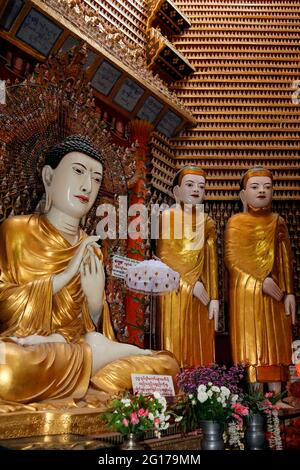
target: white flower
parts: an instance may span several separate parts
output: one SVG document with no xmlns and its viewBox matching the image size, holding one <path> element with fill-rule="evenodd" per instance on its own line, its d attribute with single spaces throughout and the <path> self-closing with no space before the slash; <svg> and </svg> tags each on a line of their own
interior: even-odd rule
<svg viewBox="0 0 300 470">
<path fill-rule="evenodd" d="M 227 387 L 223 386 L 221 386 L 221 393 L 227 397 L 229 397 L 230 393 L 230 391 Z"/>
<path fill-rule="evenodd" d="M 213 393 L 212 389 L 211 389 L 207 391 L 207 394 L 210 399 L 213 395 Z"/>
<path fill-rule="evenodd" d="M 243 427 L 241 429 L 235 421 L 230 421 L 228 424 L 229 444 L 229 445 L 234 447 L 235 448 L 239 448 L 240 450 L 244 450 L 244 445 L 242 441 L 244 437 Z"/>
<path fill-rule="evenodd" d="M 160 397 L 159 399 L 158 397 L 158 401 L 162 407 L 162 410 L 165 411 L 166 411 L 167 407 L 167 402 L 165 398 L 166 397 Z M 156 391 L 155 393 L 157 393 Z"/>
<path fill-rule="evenodd" d="M 267 416 L 267 425 L 269 446 L 271 449 L 275 447 L 276 450 L 282 450 L 283 448 L 281 437 L 280 428 L 280 424 L 278 416 L 278 411 L 276 410 L 272 410 Z"/>
<path fill-rule="evenodd" d="M 152 421 L 154 421 L 154 417 L 153 413 L 150 412 L 148 415 L 149 419 Z"/>
<path fill-rule="evenodd" d="M 201 391 L 199 392 L 198 390 L 198 394 L 197 397 L 200 403 L 205 403 L 203 402 L 207 401 L 208 397 L 207 393 L 205 391 Z"/>
<path fill-rule="evenodd" d="M 160 392 L 155 391 L 153 395 L 155 397 L 153 398 L 159 399 L 163 398 L 163 396 L 162 398 Z"/>
<path fill-rule="evenodd" d="M 198 386 L 197 390 L 198 394 L 200 392 L 206 392 L 207 387 L 205 386 L 207 385 L 202 384 Z"/>
<path fill-rule="evenodd" d="M 169 428 L 169 423 L 168 422 L 166 423 L 162 423 L 162 425 L 160 427 L 161 430 L 165 430 Z"/>
<path fill-rule="evenodd" d="M 236 394 L 231 397 L 231 401 L 232 403 L 236 403 L 238 399 L 238 395 Z"/>
<path fill-rule="evenodd" d="M 180 422 L 183 418 L 183 416 L 178 416 L 175 418 L 175 422 Z"/>
<path fill-rule="evenodd" d="M 212 386 L 213 385 L 212 382 L 208 382 L 208 386 Z"/>
<path fill-rule="evenodd" d="M 213 385 L 211 388 L 212 391 L 215 392 L 220 392 L 220 388 L 217 386 Z"/>
<path fill-rule="evenodd" d="M 129 399 L 123 398 L 122 400 L 121 398 L 121 403 L 125 405 L 125 407 L 129 407 L 131 404 L 131 400 Z"/>
</svg>

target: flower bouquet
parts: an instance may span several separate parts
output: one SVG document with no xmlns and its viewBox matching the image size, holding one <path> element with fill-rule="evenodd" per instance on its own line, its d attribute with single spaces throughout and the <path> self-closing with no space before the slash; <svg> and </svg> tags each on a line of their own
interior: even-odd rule
<svg viewBox="0 0 300 470">
<path fill-rule="evenodd" d="M 228 369 L 224 366 L 219 366 L 215 364 L 209 367 L 200 367 L 185 370 L 178 375 L 178 384 L 185 393 L 177 402 L 175 406 L 176 411 L 183 416 L 181 424 L 183 433 L 200 427 L 203 429 L 204 423 L 208 422 L 215 423 L 220 423 L 222 428 L 227 424 L 227 431 L 229 435 L 229 446 L 236 446 L 242 448 L 241 441 L 244 417 L 248 415 L 248 408 L 240 403 L 238 403 L 240 391 L 238 385 L 243 377 L 244 368 L 241 366 L 234 366 Z"/>
<path fill-rule="evenodd" d="M 279 407 L 275 404 L 287 393 L 285 392 L 275 395 L 274 392 L 268 392 L 264 394 L 261 390 L 253 388 L 247 393 L 243 395 L 242 402 L 249 410 L 249 419 L 251 419 L 256 415 L 260 415 L 267 418 L 267 435 L 270 448 L 274 448 L 277 450 L 282 450 L 282 442 L 280 432 L 280 425 L 278 415 Z"/>
<path fill-rule="evenodd" d="M 224 429 L 225 422 L 228 424 L 229 446 L 237 446 L 242 448 L 241 437 L 240 432 L 243 428 L 243 417 L 248 415 L 248 408 L 237 402 L 239 395 L 231 393 L 230 389 L 224 386 L 220 387 L 210 382 L 206 385 L 202 384 L 198 386 L 196 394 L 189 394 L 184 396 L 176 405 L 176 411 L 183 415 L 182 426 L 183 433 L 201 427 L 205 433 L 205 428 L 208 422 L 213 423 L 219 423 L 219 429 Z M 204 443 L 201 448 L 205 448 L 205 435 L 204 437 Z M 222 447 L 218 447 L 220 450 Z"/>
<path fill-rule="evenodd" d="M 100 415 L 101 419 L 107 423 L 108 427 L 125 435 L 134 434 L 142 434 L 148 430 L 153 429 L 156 437 L 161 437 L 161 432 L 169 427 L 169 420 L 173 414 L 175 421 L 180 421 L 179 417 L 175 416 L 173 412 L 168 412 L 166 399 L 157 392 L 152 395 L 146 396 L 141 394 L 135 395 L 126 394 L 121 398 L 117 398 L 112 400 L 107 410 Z"/>
</svg>

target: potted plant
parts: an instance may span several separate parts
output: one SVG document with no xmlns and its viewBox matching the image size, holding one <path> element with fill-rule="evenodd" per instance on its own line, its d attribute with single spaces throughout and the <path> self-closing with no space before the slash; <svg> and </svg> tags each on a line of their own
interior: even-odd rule
<svg viewBox="0 0 300 470">
<path fill-rule="evenodd" d="M 260 389 L 250 388 L 249 392 L 243 395 L 242 402 L 249 410 L 249 414 L 247 422 L 247 427 L 245 435 L 246 447 L 251 450 L 263 450 L 265 443 L 265 420 L 267 425 L 267 434 L 269 447 L 278 450 L 282 450 L 282 443 L 280 431 L 280 425 L 278 415 L 279 407 L 275 404 L 287 393 L 285 392 L 275 395 L 274 392 L 268 392 L 264 394 Z"/>
<path fill-rule="evenodd" d="M 112 429 L 121 433 L 125 439 L 125 443 L 122 449 L 137 449 L 142 447 L 138 443 L 142 438 L 146 430 L 153 430 L 156 437 L 160 438 L 163 431 L 169 428 L 171 415 L 177 423 L 182 419 L 173 412 L 167 410 L 167 403 L 165 398 L 161 396 L 159 392 L 156 392 L 152 395 L 147 395 L 139 394 L 133 395 L 128 393 L 121 397 L 113 399 L 109 404 L 107 410 L 100 415 L 101 419 Z"/>
<path fill-rule="evenodd" d="M 192 369 L 185 370 L 178 375 L 178 384 L 185 394 L 180 397 L 175 406 L 176 411 L 184 417 L 181 423 L 182 431 L 184 432 L 201 427 L 203 432 L 202 449 L 219 450 L 224 448 L 223 432 L 226 424 L 229 435 L 229 445 L 234 446 L 242 447 L 240 432 L 243 428 L 243 422 L 244 418 L 248 413 L 248 408 L 239 402 L 240 391 L 238 384 L 243 377 L 243 372 L 244 368 L 241 366 L 235 366 L 229 369 L 224 366 L 219 366 L 215 364 L 209 367 L 199 367 Z"/>
</svg>

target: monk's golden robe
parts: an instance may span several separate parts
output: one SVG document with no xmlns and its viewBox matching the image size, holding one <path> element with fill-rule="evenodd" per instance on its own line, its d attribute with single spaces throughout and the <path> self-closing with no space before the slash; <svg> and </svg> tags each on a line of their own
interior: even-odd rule
<svg viewBox="0 0 300 470">
<path fill-rule="evenodd" d="M 72 247 L 43 216 L 32 215 L 9 218 L 0 227 L 0 340 L 5 342 L 5 354 L 0 354 L 0 399 L 26 403 L 45 399 L 66 397 L 81 398 L 85 395 L 91 378 L 92 360 L 90 347 L 83 341 L 83 335 L 95 329 L 89 315 L 87 303 L 81 287 L 79 274 L 66 286 L 53 296 L 52 291 L 52 276 L 65 270 L 86 234 L 82 230 L 79 241 Z M 114 361 L 96 373 L 95 385 L 103 383 L 103 389 L 107 391 L 131 387 L 129 364 L 134 365 L 136 356 L 132 356 L 126 361 L 127 367 L 122 377 L 122 360 Z M 9 337 L 25 337 L 31 335 L 40 335 L 47 336 L 54 333 L 60 333 L 68 343 L 47 343 L 31 346 L 22 346 L 12 341 Z M 162 359 L 162 369 L 157 357 L 143 356 L 143 363 L 140 363 L 139 373 L 143 373 L 143 364 L 149 369 L 152 360 L 153 366 L 152 373 L 160 373 L 161 368 L 164 372 L 168 358 Z M 110 323 L 108 305 L 104 301 L 104 334 L 112 339 L 113 333 Z M 178 365 L 168 355 L 173 375 L 178 371 Z M 119 371 L 119 384 L 115 372 Z M 102 370 L 105 374 L 104 381 Z"/>
<path fill-rule="evenodd" d="M 277 214 L 261 210 L 249 209 L 248 213 L 237 214 L 229 220 L 225 233 L 225 261 L 229 274 L 229 317 L 231 342 L 233 359 L 235 363 L 244 363 L 249 365 L 249 378 L 250 382 L 261 381 L 278 381 L 284 379 L 284 371 L 287 365 L 291 363 L 291 318 L 285 314 L 284 301 L 278 302 L 262 292 L 262 285 L 265 277 L 272 277 L 285 295 L 293 293 L 292 266 L 291 252 L 287 228 L 282 218 Z"/>
<path fill-rule="evenodd" d="M 179 240 L 175 228 L 183 214 L 182 208 L 178 207 L 163 211 L 160 222 L 161 231 L 157 246 L 157 256 L 169 266 L 180 274 L 180 286 L 178 290 L 161 296 L 157 299 L 157 326 L 159 347 L 171 351 L 179 362 L 181 367 L 190 367 L 198 365 L 207 365 L 213 363 L 215 358 L 215 345 L 214 320 L 208 320 L 208 310 L 193 294 L 194 285 L 198 281 L 202 282 L 211 299 L 218 299 L 218 270 L 217 263 L 215 226 L 213 220 L 204 213 L 197 227 L 194 219 L 192 223 L 192 231 L 187 230 Z M 200 246 L 195 249 L 196 239 L 201 237 Z M 168 220 L 170 220 L 170 238 L 168 234 Z"/>
</svg>

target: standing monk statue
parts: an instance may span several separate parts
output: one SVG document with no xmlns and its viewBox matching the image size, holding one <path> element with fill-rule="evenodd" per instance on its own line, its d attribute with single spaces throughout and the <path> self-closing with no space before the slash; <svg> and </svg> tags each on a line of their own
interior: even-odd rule
<svg viewBox="0 0 300 470">
<path fill-rule="evenodd" d="M 80 228 L 80 222 L 92 208 L 100 189 L 103 173 L 102 157 L 93 147 L 92 142 L 82 136 L 71 136 L 51 148 L 46 155 L 42 173 L 46 196 L 44 214 L 22 215 L 5 219 L 0 229 L 0 399 L 25 403 L 45 399 L 66 397 L 83 398 L 91 381 L 98 388 L 110 392 L 131 388 L 131 372 L 168 373 L 174 376 L 178 371 L 178 365 L 172 356 L 162 353 L 155 355 L 149 350 L 144 350 L 132 345 L 116 342 L 97 332 L 92 319 L 98 319 L 103 310 L 105 334 L 112 337 L 113 333 L 110 326 L 108 309 L 104 295 L 105 278 L 101 252 L 97 243 L 99 236 L 88 236 Z"/>
<path fill-rule="evenodd" d="M 270 390 L 276 392 L 280 391 L 281 381 L 286 379 L 287 366 L 291 363 L 292 324 L 295 320 L 295 297 L 293 293 L 293 282 L 292 259 L 288 230 L 284 221 L 279 215 L 271 211 L 272 193 L 272 172 L 261 167 L 256 167 L 247 171 L 242 178 L 240 196 L 244 206 L 244 212 L 231 217 L 227 225 L 225 235 L 225 263 L 229 273 L 229 319 L 231 344 L 234 363 L 245 363 L 248 367 L 248 378 L 250 383 L 268 382 Z"/>
<path fill-rule="evenodd" d="M 180 285 L 179 290 L 163 295 L 158 298 L 157 326 L 159 347 L 171 351 L 175 356 L 183 368 L 211 364 L 215 359 L 215 330 L 217 330 L 219 309 L 218 292 L 218 271 L 215 224 L 211 218 L 200 210 L 204 196 L 206 174 L 199 166 L 184 166 L 175 176 L 173 184 L 173 191 L 176 201 L 176 206 L 162 212 L 160 222 L 160 236 L 158 241 L 156 254 L 165 263 L 180 274 Z M 178 227 L 182 228 L 179 234 Z"/>
</svg>

